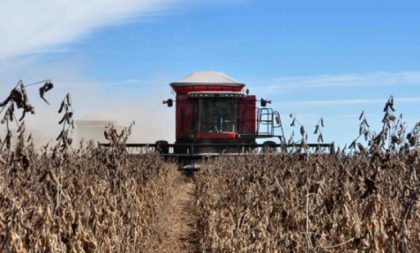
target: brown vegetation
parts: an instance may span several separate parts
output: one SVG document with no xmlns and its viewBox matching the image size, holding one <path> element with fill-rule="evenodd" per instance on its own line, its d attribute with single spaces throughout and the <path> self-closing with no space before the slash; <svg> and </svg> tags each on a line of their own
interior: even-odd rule
<svg viewBox="0 0 420 253">
<path fill-rule="evenodd" d="M 236 157 L 226 157 L 206 163 L 196 175 L 196 211 L 200 214 L 198 225 L 201 251 L 206 252 L 381 252 L 420 252 L 420 215 L 419 206 L 420 180 L 420 151 L 418 147 L 420 122 L 408 134 L 404 123 L 393 115 L 393 102 L 392 98 L 386 103 L 382 130 L 378 133 L 372 132 L 363 113 L 360 118 L 360 135 L 350 146 L 350 150 L 345 149 L 334 155 L 319 154 L 311 155 L 305 153 L 282 155 L 265 154 Z M 357 141 L 364 136 L 366 145 Z"/>
<path fill-rule="evenodd" d="M 418 202 L 420 162 L 420 153 L 416 151 L 409 154 L 376 158 L 365 155 L 358 155 L 354 157 L 293 155 L 285 156 L 254 156 L 224 158 L 208 164 L 197 174 L 197 212 L 200 213 L 199 232 L 201 250 L 205 252 L 278 252 L 282 251 L 303 252 L 343 252 L 353 250 L 365 250 L 371 252 L 420 252 L 420 218 Z"/>
<path fill-rule="evenodd" d="M 165 232 L 162 228 L 162 215 L 167 215 L 167 203 L 173 199 L 180 175 L 175 165 L 163 162 L 156 154 L 150 154 L 141 158 L 129 156 L 125 151 L 124 145 L 130 132 L 130 127 L 118 133 L 111 127 L 105 132 L 112 145 L 109 149 L 100 149 L 89 143 L 76 149 L 71 149 L 73 124 L 70 95 L 66 96 L 61 105 L 59 111 L 63 116 L 59 122 L 63 128 L 57 139 L 57 144 L 53 146 L 46 145 L 41 151 L 35 150 L 30 136 L 25 131 L 24 119 L 26 112 L 34 112 L 28 101 L 24 85 L 20 84 L 12 91 L 10 96 L 0 105 L 6 110 L 1 123 L 5 126 L 7 133 L 0 143 L 0 252 L 162 252 L 161 243 L 166 237 Z M 15 107 L 24 111 L 19 121 L 15 116 Z M 15 122 L 17 126 L 17 138 L 13 138 L 14 132 L 11 127 Z"/>
<path fill-rule="evenodd" d="M 68 161 L 57 168 L 57 161 L 47 153 L 39 155 L 32 153 L 28 158 L 29 162 L 25 163 L 20 160 L 14 160 L 11 165 L 0 165 L 0 252 L 146 252 L 160 252 L 159 247 L 165 236 L 160 227 L 160 215 L 175 192 L 174 188 L 179 175 L 174 165 L 162 162 L 156 155 L 149 155 L 140 159 L 130 158 L 118 167 L 106 160 L 112 155 L 107 151 L 95 149 L 90 146 L 68 154 Z"/>
<path fill-rule="evenodd" d="M 8 98 L 0 105 L 5 111 L 2 121 L 8 133 L 0 141 L 0 252 L 172 252 L 176 251 L 231 252 L 420 252 L 420 229 L 419 194 L 420 152 L 418 146 L 420 123 L 409 132 L 400 118 L 395 118 L 392 97 L 386 104 L 382 130 L 378 133 L 371 131 L 365 117 L 361 114 L 359 137 L 348 147 L 333 155 L 308 154 L 305 146 L 307 135 L 301 125 L 302 146 L 292 154 L 253 154 L 237 157 L 227 157 L 205 162 L 193 178 L 186 179 L 181 176 L 174 164 L 165 162 L 154 153 L 140 157 L 130 156 L 125 149 L 125 143 L 131 131 L 131 126 L 119 133 L 111 126 L 104 134 L 111 144 L 108 149 L 96 147 L 91 143 L 71 149 L 73 124 L 70 95 L 66 96 L 60 107 L 62 131 L 57 138 L 57 144 L 37 151 L 25 129 L 24 120 L 26 111 L 32 113 L 23 84 L 13 90 Z M 24 112 L 19 121 L 15 116 L 15 106 Z M 319 142 L 323 141 L 319 128 L 323 126 L 322 119 L 314 132 L 320 135 Z M 16 123 L 18 128 L 16 139 L 10 126 Z"/>
</svg>

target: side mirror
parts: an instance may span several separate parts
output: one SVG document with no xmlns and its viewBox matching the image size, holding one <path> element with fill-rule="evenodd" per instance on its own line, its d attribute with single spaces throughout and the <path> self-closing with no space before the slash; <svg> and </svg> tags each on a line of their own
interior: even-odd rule
<svg viewBox="0 0 420 253">
<path fill-rule="evenodd" d="M 167 104 L 168 107 L 172 107 L 173 105 L 173 100 L 172 99 L 168 99 L 168 100 L 165 101 L 165 100 L 161 103 L 166 104 Z"/>
<path fill-rule="evenodd" d="M 267 104 L 271 104 L 271 100 L 269 100 L 261 99 L 260 102 L 261 107 L 265 107 Z"/>
</svg>

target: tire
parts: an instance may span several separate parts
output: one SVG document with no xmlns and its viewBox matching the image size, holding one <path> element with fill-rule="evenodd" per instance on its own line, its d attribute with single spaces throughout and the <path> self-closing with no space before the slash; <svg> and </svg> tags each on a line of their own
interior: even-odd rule
<svg viewBox="0 0 420 253">
<path fill-rule="evenodd" d="M 273 141 L 265 141 L 263 144 L 263 152 L 275 152 L 276 150 L 276 143 Z"/>
<path fill-rule="evenodd" d="M 169 152 L 169 145 L 168 141 L 162 140 L 160 140 L 155 142 L 155 150 L 161 154 L 168 154 Z"/>
</svg>

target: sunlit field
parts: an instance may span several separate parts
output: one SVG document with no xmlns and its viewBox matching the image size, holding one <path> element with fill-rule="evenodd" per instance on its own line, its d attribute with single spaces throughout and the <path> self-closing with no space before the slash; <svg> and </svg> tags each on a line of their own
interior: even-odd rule
<svg viewBox="0 0 420 253">
<path fill-rule="evenodd" d="M 390 98 L 384 109 L 383 128 L 376 132 L 370 129 L 367 119 L 361 114 L 359 137 L 347 147 L 339 149 L 335 154 L 311 153 L 304 148 L 288 153 L 267 152 L 263 154 L 254 153 L 238 157 L 232 156 L 203 161 L 199 170 L 186 177 L 174 162 L 163 160 L 156 152 L 138 156 L 129 155 L 124 146 L 131 131 L 131 125 L 120 132 L 109 126 L 104 134 L 111 144 L 108 148 L 98 147 L 93 141 L 73 145 L 71 133 L 73 122 L 72 102 L 69 95 L 64 98 L 59 108 L 61 131 L 54 142 L 37 149 L 25 127 L 25 119 L 34 109 L 29 103 L 23 86 L 17 86 L 2 105 L 2 127 L 7 133 L 0 139 L 0 252 L 249 252 L 420 252 L 420 227 L 419 197 L 420 151 L 418 146 L 420 123 L 409 129 L 403 122 L 403 118 L 394 116 L 394 101 Z"/>
</svg>

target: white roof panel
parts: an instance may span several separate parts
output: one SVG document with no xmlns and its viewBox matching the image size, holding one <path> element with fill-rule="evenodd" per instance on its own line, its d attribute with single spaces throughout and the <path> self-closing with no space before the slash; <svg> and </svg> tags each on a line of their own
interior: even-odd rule
<svg viewBox="0 0 420 253">
<path fill-rule="evenodd" d="M 176 85 L 180 86 L 201 84 L 212 85 L 220 85 L 239 86 L 243 86 L 244 84 L 235 80 L 221 72 L 209 71 L 201 71 L 199 72 L 194 72 L 186 77 L 175 82 L 171 83 L 171 85 Z"/>
</svg>

